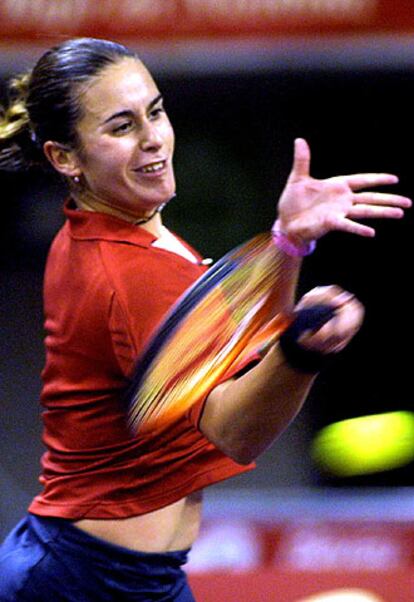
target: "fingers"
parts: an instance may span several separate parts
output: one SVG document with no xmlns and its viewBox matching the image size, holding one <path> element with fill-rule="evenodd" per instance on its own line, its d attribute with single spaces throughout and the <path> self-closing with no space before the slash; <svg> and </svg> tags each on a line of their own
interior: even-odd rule
<svg viewBox="0 0 414 602">
<path fill-rule="evenodd" d="M 356 174 L 341 176 L 353 190 L 357 190 L 373 186 L 390 185 L 398 183 L 399 180 L 398 177 L 392 174 L 380 173 L 364 173 L 360 174 Z"/>
<path fill-rule="evenodd" d="M 361 327 L 364 315 L 364 309 L 361 303 L 351 294 L 335 286 L 317 287 L 304 296 L 296 308 L 304 307 L 321 303 L 334 306 L 336 309 L 334 316 L 320 328 L 313 331 L 309 331 L 303 334 L 299 341 L 303 347 L 324 353 L 337 353 L 346 347 L 349 342 Z"/>
<path fill-rule="evenodd" d="M 343 218 L 337 219 L 337 225 L 331 227 L 331 231 L 336 230 L 344 232 L 350 234 L 352 234 L 367 238 L 371 238 L 375 236 L 375 229 L 372 227 L 365 224 L 361 224 L 352 220 L 353 219 Z M 350 218 L 357 217 L 349 213 L 349 214 Z M 353 212 L 353 209 L 349 211 Z"/>
<path fill-rule="evenodd" d="M 340 306 L 355 298 L 353 294 L 336 285 L 328 285 L 326 286 L 321 286 L 315 287 L 302 296 L 300 300 L 295 307 L 295 310 L 298 310 L 315 305 L 330 305 L 335 308 Z"/>
<path fill-rule="evenodd" d="M 375 235 L 375 230 L 371 227 L 359 224 L 351 220 L 360 219 L 401 219 L 404 215 L 404 210 L 412 206 L 410 198 L 399 195 L 395 195 L 372 192 L 354 193 L 352 206 L 348 210 L 346 216 L 341 222 L 339 229 L 351 233 L 366 237 L 371 237 Z"/>
<path fill-rule="evenodd" d="M 342 207 L 339 203 L 333 212 L 332 207 L 326 204 L 325 211 L 325 218 L 324 223 L 327 231 L 332 231 L 336 230 L 364 237 L 371 237 L 375 236 L 375 229 L 370 226 L 353 221 L 363 219 L 401 219 L 404 215 L 404 210 L 412 206 L 412 202 L 408 197 L 397 195 L 367 191 L 358 193 L 351 193 L 342 192 L 344 201 L 348 197 L 347 201 L 348 207 L 344 202 Z M 338 194 L 341 193 L 338 180 Z"/>
<path fill-rule="evenodd" d="M 294 144 L 294 151 L 293 164 L 291 172 L 289 178 L 289 182 L 292 183 L 296 182 L 305 177 L 309 177 L 310 171 L 310 160 L 311 158 L 309 146 L 305 139 L 300 138 L 296 138 Z"/>
<path fill-rule="evenodd" d="M 354 195 L 355 202 L 363 204 L 377 205 L 382 206 L 387 206 L 400 207 L 405 209 L 412 207 L 412 201 L 407 197 L 399 195 L 393 194 L 389 194 L 374 192 L 361 192 Z"/>
<path fill-rule="evenodd" d="M 278 215 L 283 231 L 292 238 L 302 241 L 317 240 L 331 231 L 340 231 L 364 237 L 375 237 L 375 228 L 358 222 L 370 218 L 398 219 L 403 217 L 403 211 L 413 204 L 408 197 L 396 194 L 387 194 L 380 192 L 362 189 L 372 187 L 394 184 L 398 182 L 398 177 L 392 174 L 382 173 L 363 173 L 340 176 L 319 180 L 310 177 L 310 164 L 311 156 L 309 146 L 303 138 L 297 138 L 295 144 L 293 164 L 289 179 L 278 204 Z"/>
<path fill-rule="evenodd" d="M 353 204 L 347 213 L 347 217 L 352 219 L 369 218 L 385 218 L 398 219 L 404 217 L 404 209 L 411 207 L 411 201 L 409 198 L 399 195 L 386 194 L 373 192 L 354 193 L 353 200 Z"/>
<path fill-rule="evenodd" d="M 324 232 L 339 231 L 364 237 L 375 237 L 375 229 L 365 224 L 361 224 L 350 218 L 357 217 L 351 214 L 354 209 L 351 205 L 347 212 L 347 216 L 331 213 L 330 215 L 326 215 L 323 221 L 323 228 Z"/>
<path fill-rule="evenodd" d="M 399 219 L 405 215 L 403 209 L 395 207 L 383 207 L 359 204 L 351 207 L 347 214 L 347 218 L 357 219 L 376 218 Z"/>
<path fill-rule="evenodd" d="M 318 351 L 322 353 L 336 353 L 344 349 L 359 330 L 362 324 L 364 312 L 361 304 L 354 298 L 337 309 L 333 318 L 315 332 L 310 332 L 304 335 L 300 340 L 301 345 L 307 348 Z"/>
</svg>

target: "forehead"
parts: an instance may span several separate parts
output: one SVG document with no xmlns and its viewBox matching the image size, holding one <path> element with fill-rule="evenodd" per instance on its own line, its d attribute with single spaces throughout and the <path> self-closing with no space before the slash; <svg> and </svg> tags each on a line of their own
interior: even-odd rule
<svg viewBox="0 0 414 602">
<path fill-rule="evenodd" d="M 137 59 L 128 57 L 106 67 L 95 77 L 90 81 L 81 95 L 81 100 L 84 119 L 105 119 L 113 113 L 123 110 L 138 110 L 143 109 L 160 93 L 151 75 L 142 62 Z"/>
</svg>

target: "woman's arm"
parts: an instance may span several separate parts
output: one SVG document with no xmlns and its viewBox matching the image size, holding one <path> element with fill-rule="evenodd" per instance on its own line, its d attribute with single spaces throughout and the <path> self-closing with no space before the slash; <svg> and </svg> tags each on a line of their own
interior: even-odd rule
<svg viewBox="0 0 414 602">
<path fill-rule="evenodd" d="M 357 174 L 317 180 L 310 176 L 310 150 L 305 140 L 296 139 L 293 166 L 278 205 L 277 230 L 282 233 L 282 250 L 284 275 L 282 297 L 282 306 L 292 309 L 301 262 L 300 255 L 305 253 L 311 242 L 334 230 L 338 230 L 366 237 L 375 236 L 375 229 L 353 220 L 367 218 L 401 218 L 404 209 L 411 206 L 411 201 L 404 196 L 361 190 L 365 188 L 397 183 L 398 179 L 391 174 Z M 304 372 L 289 364 L 280 347 L 276 344 L 262 361 L 239 379 L 227 381 L 214 389 L 207 398 L 200 424 L 201 430 L 216 446 L 240 463 L 248 463 L 262 453 L 287 426 L 300 410 L 316 376 L 316 372 Z M 299 341 L 301 346 L 324 354 L 337 352 L 344 348 L 361 326 L 364 310 L 355 298 L 335 287 L 321 287 L 305 295 L 296 309 L 322 304 L 332 305 L 336 310 L 334 316 L 323 326 L 303 335 Z M 291 245 L 297 248 L 297 256 L 291 256 Z M 280 238 L 276 237 L 275 244 L 280 245 Z"/>
<path fill-rule="evenodd" d="M 299 370 L 288 363 L 279 345 L 275 345 L 259 363 L 242 377 L 225 382 L 214 389 L 210 394 L 206 402 L 200 424 L 201 431 L 220 449 L 239 463 L 245 464 L 250 462 L 267 449 L 289 424 L 301 408 L 317 373 Z M 320 328 L 304 333 L 300 340 L 300 346 L 323 354 L 336 353 L 344 348 L 361 326 L 364 312 L 362 305 L 350 294 L 334 286 L 317 288 L 305 295 L 295 309 L 297 310 L 322 304 L 335 308 L 335 315 Z"/>
</svg>

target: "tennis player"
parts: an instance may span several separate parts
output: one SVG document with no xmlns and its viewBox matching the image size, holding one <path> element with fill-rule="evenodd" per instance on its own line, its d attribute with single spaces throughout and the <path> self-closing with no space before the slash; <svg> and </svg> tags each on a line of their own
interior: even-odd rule
<svg viewBox="0 0 414 602">
<path fill-rule="evenodd" d="M 70 193 L 64 207 L 66 221 L 51 245 L 45 274 L 44 293 L 46 363 L 42 375 L 42 394 L 45 453 L 42 460 L 41 491 L 31 504 L 25 517 L 8 536 L 0 551 L 0 598 L 2 602 L 31 601 L 97 602 L 115 600 L 192 602 L 193 598 L 182 567 L 199 528 L 203 487 L 253 468 L 253 460 L 283 431 L 298 412 L 325 358 L 343 349 L 358 330 L 363 318 L 363 306 L 350 294 L 334 286 L 316 288 L 299 301 L 297 312 L 327 305 L 332 313 L 322 321 L 303 322 L 283 347 L 276 345 L 248 372 L 215 386 L 206 397 L 173 423 L 136 436 L 128 429 L 123 397 L 137 359 L 171 305 L 205 270 L 198 252 L 162 225 L 161 209 L 176 195 L 173 162 L 174 136 L 159 89 L 138 56 L 121 45 L 97 39 L 78 39 L 65 42 L 44 54 L 31 72 L 12 81 L 10 101 L 0 121 L 0 168 L 21 170 L 31 166 L 50 166 L 66 180 Z M 385 174 L 360 174 L 317 180 L 309 176 L 310 150 L 303 138 L 295 141 L 293 168 L 279 203 L 273 238 L 283 257 L 284 275 L 281 294 L 292 304 L 302 257 L 311 251 L 317 239 L 333 229 L 368 237 L 374 234 L 373 229 L 356 221 L 362 218 L 400 218 L 411 203 L 406 197 L 365 190 L 397 182 L 396 176 Z"/>
</svg>

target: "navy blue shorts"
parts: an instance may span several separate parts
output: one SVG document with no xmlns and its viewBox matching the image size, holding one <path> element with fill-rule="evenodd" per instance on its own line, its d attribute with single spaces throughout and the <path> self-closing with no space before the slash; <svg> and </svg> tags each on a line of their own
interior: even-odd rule
<svg viewBox="0 0 414 602">
<path fill-rule="evenodd" d="M 29 514 L 9 535 L 0 548 L 0 602 L 7 602 L 139 602 L 195 602 L 182 567 L 187 559 L 188 551 L 157 553 L 135 552 L 88 535 L 66 520 L 40 517 Z"/>
</svg>

